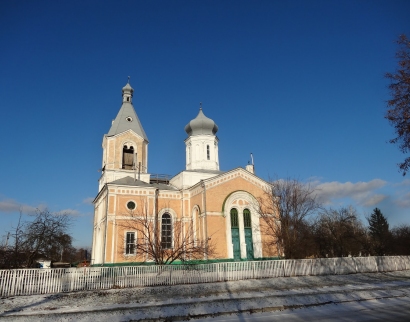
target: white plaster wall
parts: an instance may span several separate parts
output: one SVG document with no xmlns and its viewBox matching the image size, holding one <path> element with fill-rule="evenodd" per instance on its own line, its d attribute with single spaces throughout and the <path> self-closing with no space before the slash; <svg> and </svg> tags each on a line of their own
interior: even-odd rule
<svg viewBox="0 0 410 322">
<path fill-rule="evenodd" d="M 210 170 L 219 170 L 218 143 L 218 138 L 214 135 L 198 135 L 194 136 L 191 136 L 185 141 L 186 145 L 186 169 L 189 170 L 205 169 Z M 207 146 L 209 146 L 210 157 L 208 161 L 207 157 Z"/>
<path fill-rule="evenodd" d="M 188 188 L 196 184 L 202 180 L 208 179 L 218 175 L 219 174 L 199 172 L 183 171 L 174 177 L 170 180 L 170 184 L 174 186 L 179 189 L 183 189 Z"/>
</svg>

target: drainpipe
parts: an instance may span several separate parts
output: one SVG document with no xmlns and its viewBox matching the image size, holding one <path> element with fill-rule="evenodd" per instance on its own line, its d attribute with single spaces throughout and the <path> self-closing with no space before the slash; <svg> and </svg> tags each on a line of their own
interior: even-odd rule
<svg viewBox="0 0 410 322">
<path fill-rule="evenodd" d="M 102 266 L 105 264 L 106 250 L 107 244 L 106 246 L 107 238 L 108 214 L 108 205 L 109 195 L 108 190 L 109 192 L 108 186 L 106 186 L 107 191 L 106 208 L 106 216 L 104 240 L 103 257 L 102 263 L 101 267 Z"/>
<path fill-rule="evenodd" d="M 208 248 L 208 227 L 207 218 L 206 201 L 206 188 L 205 184 L 203 180 L 201 180 L 201 185 L 203 189 L 203 205 L 205 221 L 205 244 L 207 250 Z M 208 258 L 208 256 L 205 252 L 205 260 L 209 259 Z"/>
<path fill-rule="evenodd" d="M 90 264 L 93 265 L 95 264 L 95 248 L 94 250 L 95 244 L 96 233 L 95 224 L 95 203 L 94 205 L 94 213 L 93 228 L 94 226 L 93 235 L 91 249 L 91 253 Z M 7 243 L 8 241 L 8 236 L 7 238 Z"/>
<path fill-rule="evenodd" d="M 154 237 L 155 253 L 158 254 L 159 246 L 159 242 L 158 244 L 159 239 L 159 235 L 158 214 L 158 202 L 159 188 L 156 188 L 155 191 L 155 203 L 154 208 L 155 206 L 154 221 L 154 230 L 155 228 Z"/>
</svg>

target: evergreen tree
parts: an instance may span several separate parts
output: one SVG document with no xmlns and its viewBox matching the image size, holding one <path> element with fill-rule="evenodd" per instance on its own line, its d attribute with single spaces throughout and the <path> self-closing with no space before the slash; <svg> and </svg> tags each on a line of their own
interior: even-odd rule
<svg viewBox="0 0 410 322">
<path fill-rule="evenodd" d="M 367 218 L 369 225 L 368 230 L 369 228 L 369 233 L 371 240 L 373 248 L 374 255 L 381 256 L 386 255 L 389 251 L 389 245 L 390 235 L 389 226 L 388 222 L 386 218 L 378 208 L 375 208 L 372 214 Z"/>
</svg>

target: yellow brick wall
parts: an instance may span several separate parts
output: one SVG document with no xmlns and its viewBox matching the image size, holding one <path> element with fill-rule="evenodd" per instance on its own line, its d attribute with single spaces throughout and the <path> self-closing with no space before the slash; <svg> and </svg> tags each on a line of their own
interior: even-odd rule
<svg viewBox="0 0 410 322">
<path fill-rule="evenodd" d="M 216 246 L 216 254 L 215 258 L 227 258 L 228 254 L 227 250 L 226 221 L 222 211 L 223 203 L 230 194 L 237 191 L 246 191 L 252 195 L 257 199 L 264 196 L 264 192 L 262 188 L 246 180 L 240 176 L 234 176 L 227 180 L 221 180 L 219 184 L 207 185 L 206 192 L 207 229 L 208 237 L 211 237 L 210 242 Z M 116 215 L 115 235 L 114 237 L 113 223 L 109 222 L 107 229 L 106 256 L 106 261 L 111 263 L 112 255 L 112 251 L 114 251 L 114 262 L 133 261 L 144 261 L 140 253 L 135 256 L 124 256 L 124 232 L 127 231 L 126 227 L 117 216 L 127 216 L 131 212 L 125 207 L 128 201 L 133 200 L 137 205 L 137 213 L 142 213 L 144 203 L 148 204 L 148 215 L 154 215 L 155 201 L 155 196 L 148 191 L 144 194 L 117 194 L 109 195 L 108 212 Z M 182 215 L 192 217 L 192 213 L 194 205 L 198 205 L 201 213 L 196 215 L 196 235 L 199 240 L 204 240 L 206 236 L 204 235 L 205 231 L 202 226 L 203 218 L 199 216 L 204 213 L 203 200 L 203 190 L 200 188 L 198 193 L 190 197 L 186 193 L 183 201 L 181 198 L 181 193 L 173 191 L 160 191 L 158 202 L 158 210 L 169 208 L 173 210 L 179 220 Z M 267 247 L 267 242 L 271 241 L 271 237 L 264 236 L 262 232 L 261 240 L 262 244 L 262 257 L 272 257 L 278 255 L 275 247 Z M 115 238 L 115 249 L 112 249 L 112 239 Z M 260 220 L 261 232 L 263 231 L 263 222 Z"/>
<path fill-rule="evenodd" d="M 125 254 L 125 247 L 126 235 L 125 237 L 126 232 L 135 232 L 137 238 L 136 242 L 142 242 L 143 238 L 142 234 L 139 232 L 140 228 L 138 228 L 136 223 L 134 222 L 123 220 L 116 220 L 117 239 L 116 240 L 116 250 L 114 256 L 114 262 L 141 262 L 145 260 L 145 254 L 135 249 L 136 255 Z"/>
<path fill-rule="evenodd" d="M 216 250 L 216 254 L 212 258 L 219 259 L 228 258 L 226 243 L 226 237 L 225 218 L 222 216 L 207 216 L 208 232 L 208 237 L 211 238 L 208 242 L 215 246 Z"/>
<path fill-rule="evenodd" d="M 107 231 L 106 247 L 105 260 L 107 262 L 111 262 L 112 247 L 112 243 L 111 242 L 114 235 L 113 232 L 113 224 L 112 222 L 108 222 Z"/>
<path fill-rule="evenodd" d="M 230 194 L 236 191 L 245 191 L 251 194 L 257 199 L 263 196 L 264 192 L 262 188 L 258 187 L 242 178 L 243 177 L 235 177 L 235 178 L 218 185 L 207 187 L 206 197 L 207 201 L 207 211 L 221 212 L 223 203 L 228 196 Z"/>
</svg>

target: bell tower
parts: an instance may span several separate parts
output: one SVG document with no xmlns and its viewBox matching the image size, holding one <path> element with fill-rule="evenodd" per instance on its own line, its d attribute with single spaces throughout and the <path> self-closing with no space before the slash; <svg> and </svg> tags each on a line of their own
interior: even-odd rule
<svg viewBox="0 0 410 322">
<path fill-rule="evenodd" d="M 122 105 L 107 134 L 104 135 L 102 145 L 103 150 L 102 165 L 102 175 L 99 181 L 99 191 L 105 183 L 109 182 L 129 176 L 136 180 L 140 180 L 149 183 L 150 177 L 148 173 L 148 139 L 133 106 L 132 101 L 134 91 L 129 82 L 122 88 Z"/>
</svg>

